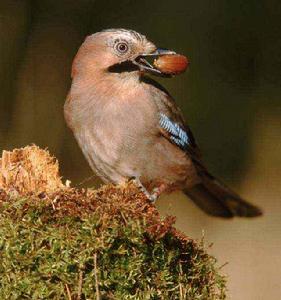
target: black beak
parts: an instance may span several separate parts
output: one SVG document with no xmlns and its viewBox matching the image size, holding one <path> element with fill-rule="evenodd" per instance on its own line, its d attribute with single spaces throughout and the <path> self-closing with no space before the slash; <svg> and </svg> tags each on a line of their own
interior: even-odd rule
<svg viewBox="0 0 281 300">
<path fill-rule="evenodd" d="M 159 48 L 154 51 L 150 53 L 141 54 L 132 61 L 133 63 L 134 64 L 139 67 L 140 70 L 144 72 L 151 73 L 151 74 L 163 77 L 169 77 L 172 75 L 168 75 L 163 73 L 152 65 L 151 63 L 147 61 L 148 58 L 152 58 L 152 59 L 156 58 L 160 56 L 167 55 L 173 55 L 177 53 L 175 52 L 167 49 Z"/>
</svg>

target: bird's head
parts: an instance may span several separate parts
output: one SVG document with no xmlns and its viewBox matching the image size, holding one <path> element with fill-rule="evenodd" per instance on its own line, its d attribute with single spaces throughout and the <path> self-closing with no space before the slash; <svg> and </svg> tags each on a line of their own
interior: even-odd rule
<svg viewBox="0 0 281 300">
<path fill-rule="evenodd" d="M 132 30 L 118 29 L 107 29 L 89 36 L 88 36 L 80 48 L 74 61 L 72 71 L 74 76 L 85 72 L 89 75 L 98 73 L 96 72 L 109 73 L 128 74 L 128 76 L 136 75 L 140 75 L 144 73 L 151 73 L 160 76 L 166 76 L 161 71 L 154 67 L 152 63 L 149 62 L 148 58 L 153 58 L 169 54 L 175 54 L 175 52 L 165 49 L 159 49 L 143 35 L 140 34 Z"/>
</svg>

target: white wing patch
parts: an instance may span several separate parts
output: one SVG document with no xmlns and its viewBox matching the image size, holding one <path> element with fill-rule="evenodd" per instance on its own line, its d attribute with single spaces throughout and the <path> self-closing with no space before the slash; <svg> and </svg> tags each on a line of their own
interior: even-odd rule
<svg viewBox="0 0 281 300">
<path fill-rule="evenodd" d="M 159 123 L 161 127 L 162 128 L 170 134 L 170 140 L 176 144 L 180 147 L 185 149 L 189 144 L 190 142 L 189 138 L 185 130 L 181 128 L 178 124 L 174 122 L 165 115 L 166 114 L 160 113 L 160 119 Z"/>
</svg>

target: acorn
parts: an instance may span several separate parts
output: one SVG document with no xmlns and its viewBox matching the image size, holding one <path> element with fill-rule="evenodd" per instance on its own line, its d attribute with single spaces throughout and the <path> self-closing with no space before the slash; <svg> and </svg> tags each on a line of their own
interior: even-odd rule
<svg viewBox="0 0 281 300">
<path fill-rule="evenodd" d="M 176 75 L 182 73 L 187 69 L 189 62 L 187 58 L 183 55 L 175 54 L 167 54 L 169 55 L 164 55 L 160 56 L 156 59 L 155 59 L 153 63 L 156 68 L 163 73 L 169 75 Z"/>
</svg>

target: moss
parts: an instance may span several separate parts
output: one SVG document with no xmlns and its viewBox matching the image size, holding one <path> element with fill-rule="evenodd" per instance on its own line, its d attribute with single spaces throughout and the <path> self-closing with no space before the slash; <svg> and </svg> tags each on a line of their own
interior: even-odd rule
<svg viewBox="0 0 281 300">
<path fill-rule="evenodd" d="M 9 194 L 10 188 L 1 190 L 0 199 L 0 299 L 171 299 L 225 299 L 225 278 L 219 273 L 215 258 L 207 254 L 202 243 L 198 243 L 177 231 L 173 225 L 175 220 L 172 216 L 162 219 L 156 209 L 132 183 L 122 186 L 105 186 L 96 191 L 75 189 L 64 186 L 51 192 L 37 192 L 19 195 Z"/>
</svg>

